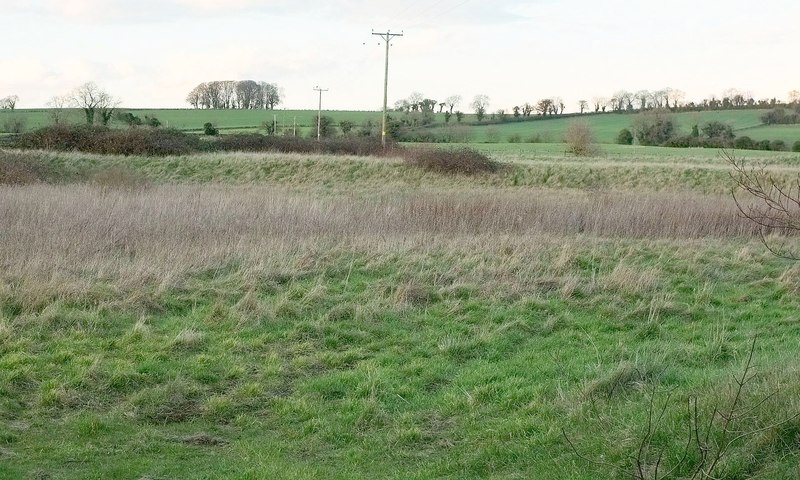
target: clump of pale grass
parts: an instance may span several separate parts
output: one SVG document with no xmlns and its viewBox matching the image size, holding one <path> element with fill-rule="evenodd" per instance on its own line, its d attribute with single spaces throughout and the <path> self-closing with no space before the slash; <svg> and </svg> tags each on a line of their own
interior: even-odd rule
<svg viewBox="0 0 800 480">
<path fill-rule="evenodd" d="M 203 342 L 205 337 L 204 333 L 193 328 L 188 328 L 179 332 L 173 340 L 172 344 L 174 348 L 191 349 L 199 347 Z"/>
<path fill-rule="evenodd" d="M 653 268 L 643 268 L 625 264 L 621 262 L 615 266 L 613 270 L 602 278 L 601 283 L 604 288 L 618 291 L 629 294 L 640 294 L 652 290 L 658 285 L 660 277 L 658 271 Z"/>
</svg>

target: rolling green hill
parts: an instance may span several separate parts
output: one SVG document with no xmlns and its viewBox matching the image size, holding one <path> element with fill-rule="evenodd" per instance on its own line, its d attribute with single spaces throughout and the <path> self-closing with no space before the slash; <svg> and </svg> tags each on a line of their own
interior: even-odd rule
<svg viewBox="0 0 800 480">
<path fill-rule="evenodd" d="M 680 132 L 688 135 L 693 125 L 700 125 L 712 121 L 719 121 L 733 126 L 736 136 L 747 135 L 754 139 L 784 140 L 788 145 L 800 139 L 800 125 L 767 126 L 762 124 L 759 118 L 766 110 L 729 110 L 727 111 L 713 111 L 678 113 L 674 116 Z M 511 136 L 518 135 L 524 143 L 534 137 L 539 141 L 549 143 L 562 141 L 568 127 L 577 117 L 541 119 L 531 121 L 467 126 L 473 142 L 508 142 Z M 636 114 L 622 114 L 611 113 L 599 115 L 588 115 L 579 118 L 586 120 L 600 143 L 614 143 L 619 131 L 624 128 L 631 128 L 636 118 Z M 445 127 L 435 127 L 434 132 L 442 132 Z"/>
<path fill-rule="evenodd" d="M 224 133 L 254 132 L 262 129 L 263 124 L 277 119 L 279 131 L 296 127 L 302 136 L 312 133 L 316 111 L 306 110 L 205 110 L 183 109 L 123 109 L 119 111 L 130 112 L 143 119 L 147 116 L 159 118 L 163 125 L 186 131 L 199 132 L 205 123 L 210 122 Z M 516 136 L 520 142 L 533 142 L 556 143 L 561 142 L 568 127 L 577 117 L 542 118 L 536 117 L 529 121 L 479 125 L 473 115 L 465 115 L 462 126 L 452 119 L 450 125 L 445 125 L 443 114 L 435 114 L 435 125 L 420 130 L 436 134 L 443 134 L 449 129 L 459 128 L 463 136 L 476 143 L 506 143 Z M 710 121 L 719 121 L 732 125 L 738 136 L 746 135 L 756 140 L 783 140 L 789 146 L 800 139 L 800 125 L 763 125 L 759 118 L 766 110 L 728 110 L 724 111 L 691 112 L 674 114 L 680 132 L 688 135 L 693 125 L 701 125 Z M 636 118 L 635 114 L 608 113 L 599 115 L 591 114 L 581 117 L 589 123 L 599 143 L 612 144 L 621 129 L 630 128 Z M 21 119 L 25 130 L 33 130 L 51 123 L 50 111 L 45 108 L 13 111 L 0 110 L 0 132 L 7 130 L 5 126 L 11 118 Z M 381 117 L 380 112 L 362 111 L 323 111 L 325 115 L 332 117 L 335 123 L 347 120 L 359 125 L 369 120 L 379 124 Z M 83 120 L 82 112 L 76 109 L 68 110 L 68 121 L 77 123 Z M 392 116 L 401 118 L 403 114 L 392 112 Z"/>
<path fill-rule="evenodd" d="M 164 126 L 187 131 L 200 131 L 205 123 L 210 122 L 224 131 L 253 131 L 259 129 L 266 122 L 272 122 L 276 115 L 279 128 L 292 128 L 295 122 L 299 128 L 306 130 L 314 124 L 317 112 L 308 110 L 206 110 L 184 109 L 134 109 L 120 108 L 121 112 L 129 112 L 143 119 L 146 116 L 158 118 Z M 21 118 L 24 123 L 25 130 L 31 130 L 51 124 L 50 109 L 26 109 L 28 110 L 0 111 L 0 130 L 11 117 Z M 381 117 L 380 112 L 356 111 L 323 111 L 324 115 L 332 117 L 336 123 L 347 120 L 360 124 L 368 120 L 379 122 Z M 83 121 L 83 113 L 77 109 L 68 109 L 67 118 L 70 123 L 79 123 Z"/>
</svg>

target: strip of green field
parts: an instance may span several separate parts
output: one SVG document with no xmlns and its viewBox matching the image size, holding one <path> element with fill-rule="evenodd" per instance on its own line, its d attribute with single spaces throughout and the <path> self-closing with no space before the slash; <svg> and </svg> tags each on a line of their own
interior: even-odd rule
<svg viewBox="0 0 800 480">
<path fill-rule="evenodd" d="M 315 124 L 317 112 L 306 110 L 220 110 L 198 109 L 135 109 L 119 108 L 123 112 L 129 112 L 144 120 L 145 116 L 155 117 L 166 127 L 190 131 L 202 131 L 204 123 L 211 123 L 224 131 L 242 130 L 247 131 L 264 130 L 264 123 L 271 123 L 276 119 L 280 130 L 289 129 L 297 125 L 305 132 Z M 0 126 L 9 118 L 14 116 L 23 120 L 26 131 L 52 124 L 51 110 L 37 109 L 29 110 L 21 109 L 13 112 L 0 110 Z M 382 114 L 375 112 L 353 111 L 324 111 L 324 115 L 330 116 L 337 123 L 343 120 L 353 121 L 357 126 L 368 120 L 379 122 Z M 82 111 L 70 108 L 66 113 L 66 121 L 73 123 L 82 123 L 84 119 Z"/>
<path fill-rule="evenodd" d="M 265 132 L 264 124 L 276 121 L 280 132 L 297 131 L 299 135 L 307 136 L 313 134 L 316 111 L 274 110 L 136 109 L 123 109 L 143 118 L 147 116 L 156 117 L 166 126 L 192 132 L 202 132 L 204 123 L 212 123 L 224 133 L 234 133 Z M 507 143 L 513 141 L 523 142 L 556 143 L 562 142 L 568 127 L 577 117 L 542 119 L 529 121 L 479 125 L 473 115 L 464 116 L 464 125 L 459 125 L 454 118 L 446 125 L 443 114 L 435 114 L 435 126 L 419 130 L 439 135 L 455 128 L 472 143 Z M 755 140 L 783 140 L 789 147 L 800 139 L 800 125 L 761 125 L 760 116 L 767 110 L 732 110 L 680 113 L 674 115 L 679 131 L 687 135 L 693 126 L 712 121 L 718 121 L 731 125 L 738 136 L 746 135 Z M 625 128 L 631 129 L 637 115 L 608 113 L 600 115 L 587 115 L 581 118 L 588 123 L 599 143 L 614 144 L 619 131 Z M 0 111 L 0 128 L 11 118 L 22 119 L 24 130 L 30 130 L 48 125 L 52 122 L 50 111 L 46 109 L 34 110 Z M 347 120 L 358 126 L 367 121 L 379 124 L 381 117 L 380 112 L 348 111 L 324 111 L 337 123 Z M 83 122 L 82 111 L 68 110 L 67 121 L 77 123 Z M 404 114 L 393 112 L 392 116 L 402 118 Z"/>
<path fill-rule="evenodd" d="M 673 114 L 679 131 L 683 134 L 689 134 L 694 125 L 700 126 L 711 121 L 717 121 L 732 125 L 737 136 L 747 135 L 756 140 L 782 140 L 790 146 L 796 141 L 800 140 L 800 125 L 769 126 L 761 125 L 760 116 L 767 110 L 731 110 L 681 113 Z M 576 117 L 537 120 L 529 122 L 516 122 L 478 126 L 469 126 L 467 132 L 473 142 L 507 143 L 513 138 L 523 142 L 535 141 L 547 143 L 554 143 L 562 141 L 570 124 L 575 121 Z M 608 144 L 614 144 L 621 129 L 632 129 L 636 118 L 636 114 L 611 114 L 589 115 L 580 118 L 588 123 L 598 142 Z M 447 127 L 432 128 L 432 132 L 443 133 Z"/>
</svg>

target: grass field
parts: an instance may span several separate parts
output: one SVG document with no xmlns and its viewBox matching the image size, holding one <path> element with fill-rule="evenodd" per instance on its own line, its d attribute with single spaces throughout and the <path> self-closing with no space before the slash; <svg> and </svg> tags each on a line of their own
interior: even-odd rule
<svg viewBox="0 0 800 480">
<path fill-rule="evenodd" d="M 155 116 L 166 126 L 192 132 L 202 132 L 203 124 L 209 122 L 220 128 L 223 133 L 264 132 L 263 123 L 273 121 L 273 115 L 277 116 L 278 130 L 293 129 L 296 121 L 297 128 L 301 135 L 312 135 L 316 111 L 264 110 L 209 110 L 175 109 L 148 110 L 140 109 L 120 109 L 134 113 L 142 119 L 146 116 Z M 789 147 L 800 138 L 800 125 L 762 125 L 759 118 L 766 110 L 732 110 L 728 111 L 695 112 L 674 114 L 681 133 L 688 134 L 692 126 L 711 121 L 719 121 L 732 125 L 738 136 L 746 135 L 756 140 L 783 140 Z M 535 137 L 539 142 L 558 143 L 562 141 L 567 128 L 575 117 L 509 123 L 494 125 L 477 125 L 464 127 L 472 142 L 507 143 L 512 136 L 517 135 L 523 142 Z M 619 131 L 624 128 L 631 128 L 635 115 L 611 114 L 585 116 L 599 143 L 614 144 Z M 23 119 L 27 130 L 49 125 L 50 119 L 47 109 L 36 110 L 0 111 L 0 127 L 12 116 Z M 379 123 L 382 115 L 378 112 L 328 111 L 323 113 L 333 118 L 335 122 L 346 120 L 352 121 L 359 125 L 368 120 Z M 79 122 L 83 121 L 82 112 L 71 109 L 69 116 L 70 121 Z M 443 115 L 437 113 L 436 120 L 440 126 L 434 127 L 430 131 L 440 132 L 445 129 Z M 476 122 L 474 115 L 467 115 L 464 122 Z M 396 116 L 403 114 L 391 113 Z"/>
<path fill-rule="evenodd" d="M 217 154 L 161 158 L 117 157 L 36 152 L 21 153 L 46 167 L 50 184 L 0 185 L 0 478 L 103 479 L 417 478 L 580 479 L 625 477 L 638 471 L 634 457 L 643 458 L 643 471 L 652 473 L 660 453 L 666 470 L 678 464 L 687 438 L 687 398 L 695 396 L 700 420 L 714 419 L 709 446 L 726 441 L 720 414 L 735 396 L 733 376 L 742 373 L 753 337 L 757 337 L 753 381 L 746 386 L 731 432 L 754 432 L 734 442 L 715 472 L 718 478 L 795 479 L 800 464 L 800 362 L 795 355 L 800 344 L 800 265 L 769 255 L 730 201 L 728 167 L 717 151 L 610 147 L 598 158 L 566 157 L 560 145 L 483 145 L 505 167 L 499 174 L 445 176 L 418 170 L 397 159 L 259 154 Z M 799 155 L 748 152 L 748 161 L 767 164 L 776 177 L 789 180 L 800 174 Z M 657 410 L 666 405 L 656 433 L 646 434 L 652 397 Z M 688 478 L 698 455 L 694 449 L 672 477 Z"/>
<path fill-rule="evenodd" d="M 732 110 L 728 111 L 716 111 L 681 113 L 673 114 L 680 133 L 689 134 L 693 125 L 701 125 L 710 121 L 718 121 L 732 125 L 737 136 L 747 135 L 756 140 L 783 140 L 790 146 L 796 141 L 800 140 L 800 125 L 766 126 L 762 124 L 759 117 L 766 110 Z M 508 142 L 511 135 L 518 135 L 524 141 L 532 137 L 538 137 L 542 142 L 553 143 L 562 141 L 568 127 L 576 118 L 558 118 L 528 122 L 520 122 L 470 127 L 472 137 L 474 142 Z M 631 129 L 636 116 L 628 114 L 606 114 L 602 115 L 589 115 L 584 118 L 600 143 L 613 144 L 620 131 L 625 128 Z"/>
<path fill-rule="evenodd" d="M 263 129 L 262 125 L 266 122 L 273 123 L 273 115 L 277 116 L 279 129 L 292 128 L 296 124 L 304 134 L 310 132 L 310 127 L 315 125 L 317 111 L 299 110 L 206 110 L 184 109 L 131 109 L 121 108 L 120 111 L 130 112 L 142 119 L 146 116 L 155 117 L 165 126 L 182 130 L 201 132 L 205 123 L 210 122 L 225 132 L 230 133 L 244 131 L 250 132 Z M 23 119 L 28 130 L 45 126 L 51 124 L 51 118 L 47 109 L 18 110 L 13 113 L 0 110 L 0 125 L 11 115 L 17 116 Z M 350 120 L 359 125 L 368 119 L 378 123 L 381 118 L 380 112 L 342 111 L 325 111 L 324 115 L 330 116 L 337 123 L 342 120 Z M 77 123 L 85 121 L 81 110 L 70 109 L 67 114 L 68 120 Z"/>
</svg>

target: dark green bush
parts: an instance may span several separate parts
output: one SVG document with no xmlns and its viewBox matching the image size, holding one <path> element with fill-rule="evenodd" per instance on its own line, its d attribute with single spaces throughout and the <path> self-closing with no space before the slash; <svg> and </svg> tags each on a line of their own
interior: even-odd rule
<svg viewBox="0 0 800 480">
<path fill-rule="evenodd" d="M 675 135 L 676 127 L 669 112 L 655 110 L 638 114 L 634 126 L 634 130 L 636 138 L 641 145 L 655 146 L 663 144 L 671 139 Z"/>
<path fill-rule="evenodd" d="M 207 141 L 201 141 L 199 136 L 169 129 L 139 128 L 120 130 L 112 130 L 105 127 L 75 126 L 60 125 L 46 128 L 18 136 L 10 146 L 23 149 L 35 149 L 65 151 L 79 151 L 104 154 L 162 156 L 171 155 L 181 155 L 205 151 L 230 151 L 261 152 L 265 151 L 368 156 L 378 156 L 396 152 L 400 147 L 390 142 L 385 150 L 378 137 L 357 137 L 353 136 L 325 139 L 318 143 L 315 139 L 306 139 L 288 136 L 267 136 L 256 134 L 222 135 Z"/>
<path fill-rule="evenodd" d="M 732 126 L 718 121 L 713 121 L 707 123 L 700 129 L 705 137 L 712 139 L 718 138 L 726 141 L 731 140 L 735 137 Z"/>
<path fill-rule="evenodd" d="M 208 136 L 215 136 L 219 134 L 219 131 L 212 123 L 208 122 L 204 124 L 204 134 Z"/>
<path fill-rule="evenodd" d="M 15 147 L 25 149 L 37 149 L 67 151 L 79 151 L 106 154 L 135 155 L 181 155 L 200 150 L 200 142 L 197 136 L 170 129 L 138 129 L 112 130 L 105 127 L 81 125 L 55 125 L 21 135 L 14 142 Z"/>
<path fill-rule="evenodd" d="M 775 140 L 771 142 L 770 143 L 770 150 L 775 151 L 786 151 L 787 147 L 786 143 L 782 140 Z"/>
<path fill-rule="evenodd" d="M 792 148 L 792 152 L 800 152 L 800 141 L 797 141 L 793 144 Z"/>
<path fill-rule="evenodd" d="M 734 148 L 739 149 L 745 149 L 750 150 L 754 149 L 757 145 L 750 137 L 746 136 L 735 138 L 734 143 Z"/>
<path fill-rule="evenodd" d="M 617 136 L 616 143 L 622 145 L 632 145 L 634 140 L 634 134 L 628 129 L 626 128 L 621 130 Z"/>
</svg>

